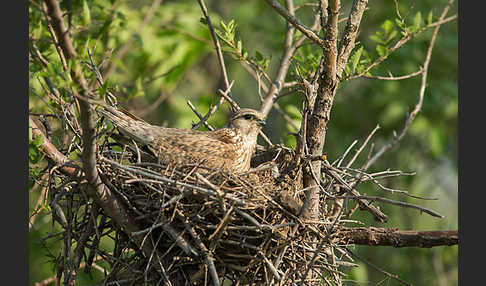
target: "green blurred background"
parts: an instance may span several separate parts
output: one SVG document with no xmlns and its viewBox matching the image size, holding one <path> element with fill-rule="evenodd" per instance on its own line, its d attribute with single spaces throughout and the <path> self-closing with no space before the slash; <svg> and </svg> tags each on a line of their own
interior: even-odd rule
<svg viewBox="0 0 486 286">
<path fill-rule="evenodd" d="M 94 58 L 99 64 L 112 48 L 114 54 L 109 59 L 115 68 L 106 78 L 107 84 L 124 107 L 154 124 L 188 128 L 198 119 L 186 104 L 189 99 L 202 114 L 219 99 L 217 91 L 223 84 L 219 66 L 207 27 L 199 21 L 203 14 L 196 0 L 163 1 L 148 24 L 137 34 L 137 29 L 149 10 L 153 1 L 74 0 L 61 2 L 64 9 L 72 9 L 74 43 L 81 56 L 87 58 L 87 48 L 93 49 L 95 45 Z M 383 181 L 387 187 L 405 190 L 417 196 L 438 198 L 438 200 L 424 201 L 397 195 L 385 194 L 372 184 L 362 184 L 359 191 L 371 195 L 382 195 L 393 199 L 411 202 L 437 211 L 444 215 L 444 219 L 437 219 L 417 211 L 383 204 L 379 205 L 391 219 L 386 225 L 374 222 L 368 214 L 358 214 L 354 217 L 374 226 L 421 230 L 454 230 L 458 228 L 457 133 L 458 106 L 457 99 L 458 33 L 456 20 L 441 26 L 432 56 L 423 107 L 400 145 L 385 154 L 369 171 L 396 169 L 408 172 L 417 172 L 415 176 L 398 177 Z M 363 78 L 346 81 L 340 85 L 332 112 L 324 151 L 331 162 L 339 157 L 354 140 L 362 142 L 378 123 L 382 127 L 374 137 L 375 150 L 391 139 L 393 131 L 400 131 L 408 114 L 417 102 L 420 84 L 420 76 L 400 81 L 384 81 Z M 233 19 L 237 25 L 237 37 L 252 57 L 258 52 L 269 61 L 268 72 L 273 79 L 281 56 L 285 32 L 285 21 L 263 1 L 208 1 L 207 5 L 214 24 L 218 27 L 221 19 L 226 23 Z M 370 262 L 414 285 L 457 285 L 457 247 L 436 247 L 431 249 L 376 247 L 351 247 Z M 67 85 L 60 73 L 61 67 L 39 8 L 31 4 L 29 8 L 29 35 L 35 42 L 40 52 L 52 64 L 45 70 L 34 59 L 29 62 L 30 80 L 30 112 L 50 112 L 41 98 L 43 93 L 38 78 L 48 74 L 62 93 Z M 29 275 L 31 284 L 55 275 L 55 266 L 51 263 L 59 253 L 61 242 L 41 239 L 50 233 L 60 231 L 42 210 L 29 232 Z M 389 70 L 395 75 L 407 74 L 418 70 L 423 62 L 432 32 L 430 28 L 392 54 L 373 74 L 386 76 Z M 395 1 L 377 0 L 369 2 L 369 8 L 364 15 L 358 40 L 372 60 L 377 57 L 376 43 L 369 37 L 382 30 L 381 25 L 387 20 L 395 21 Z M 226 53 L 225 58 L 230 80 L 235 80 L 232 90 L 235 100 L 243 107 L 258 107 L 260 102 L 258 95 L 258 82 L 254 80 L 239 62 Z M 447 1 L 428 0 L 424 1 L 399 1 L 401 14 L 409 21 L 413 21 L 420 10 L 423 26 L 430 11 L 436 21 Z M 399 283 L 360 262 L 361 267 L 350 270 L 345 285 L 399 285 Z M 290 133 L 297 131 L 272 110 L 264 131 L 273 142 L 294 146 L 295 140 Z M 279 100 L 280 107 L 299 123 L 298 109 L 301 104 L 301 96 L 294 93 Z M 298 17 L 309 27 L 312 23 L 313 7 L 300 0 L 295 2 Z M 226 122 L 228 107 L 225 103 L 208 122 L 220 128 Z M 76 285 L 90 285 L 104 276 L 95 268 L 90 276 L 81 272 Z M 310 61 L 312 55 L 319 55 L 315 46 L 306 45 L 298 55 Z M 34 212 L 39 193 L 35 186 L 30 193 L 30 212 Z M 122 59 L 116 53 L 128 40 L 133 42 Z M 342 17 L 346 16 L 352 1 L 342 1 Z M 40 169 L 31 164 L 31 178 Z M 448 15 L 457 14 L 456 2 Z M 367 159 L 365 154 L 358 159 L 359 163 Z M 93 74 L 86 72 L 91 79 Z"/>
</svg>

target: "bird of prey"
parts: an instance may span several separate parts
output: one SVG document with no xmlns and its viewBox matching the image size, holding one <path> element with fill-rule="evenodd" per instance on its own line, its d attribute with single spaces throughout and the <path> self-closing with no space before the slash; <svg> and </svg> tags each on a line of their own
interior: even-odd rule
<svg viewBox="0 0 486 286">
<path fill-rule="evenodd" d="M 255 150 L 258 133 L 265 124 L 264 117 L 261 113 L 253 109 L 243 108 L 236 112 L 231 118 L 227 127 L 212 131 L 202 131 L 178 128 L 168 128 L 152 125 L 140 119 L 121 109 L 105 105 L 99 112 L 114 124 L 122 134 L 134 140 L 138 146 L 146 147 L 152 154 L 156 156 L 159 162 L 171 166 L 202 165 L 214 169 L 223 169 L 230 172 L 239 174 L 249 170 L 251 158 Z"/>
</svg>

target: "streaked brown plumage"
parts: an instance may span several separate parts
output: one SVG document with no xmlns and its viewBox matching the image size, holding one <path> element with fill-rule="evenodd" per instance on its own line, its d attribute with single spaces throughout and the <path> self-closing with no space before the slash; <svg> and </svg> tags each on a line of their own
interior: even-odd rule
<svg viewBox="0 0 486 286">
<path fill-rule="evenodd" d="M 119 129 L 121 133 L 131 138 L 140 146 L 147 146 L 150 151 L 157 156 L 159 162 L 172 166 L 199 164 L 216 169 L 225 169 L 230 172 L 241 173 L 248 171 L 250 167 L 250 161 L 255 149 L 258 134 L 265 122 L 262 114 L 256 110 L 245 108 L 236 113 L 229 121 L 229 127 L 211 131 L 201 131 L 189 129 L 173 128 L 166 128 L 152 125 L 125 112 L 106 105 L 100 112 L 104 115 Z"/>
</svg>

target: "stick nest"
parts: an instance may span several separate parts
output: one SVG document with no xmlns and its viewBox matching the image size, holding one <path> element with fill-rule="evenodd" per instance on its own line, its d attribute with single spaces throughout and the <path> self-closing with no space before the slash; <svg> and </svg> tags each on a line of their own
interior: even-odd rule
<svg viewBox="0 0 486 286">
<path fill-rule="evenodd" d="M 214 285 L 216 279 L 223 285 L 267 285 L 271 282 L 297 281 L 302 279 L 314 253 L 316 239 L 325 237 L 324 223 L 306 222 L 298 218 L 305 194 L 302 190 L 302 172 L 291 149 L 275 148 L 256 155 L 251 164 L 259 167 L 245 174 L 236 175 L 194 166 L 173 168 L 155 163 L 136 163 L 136 153 L 128 161 L 111 151 L 104 151 L 99 164 L 100 171 L 104 183 L 121 198 L 142 230 L 131 234 L 144 239 L 144 243 L 150 243 L 156 246 L 152 257 L 146 258 L 130 241 L 125 233 L 116 227 L 106 234 L 115 240 L 115 250 L 111 257 L 106 256 L 113 270 L 107 280 L 134 283 L 154 283 L 162 281 L 170 281 L 172 285 Z M 330 268 L 323 262 L 326 255 L 323 247 L 311 263 L 313 269 Z"/>
</svg>

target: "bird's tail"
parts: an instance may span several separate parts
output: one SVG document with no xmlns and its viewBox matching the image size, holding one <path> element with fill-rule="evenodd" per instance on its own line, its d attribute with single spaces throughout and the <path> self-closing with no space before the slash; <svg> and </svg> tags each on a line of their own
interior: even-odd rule
<svg viewBox="0 0 486 286">
<path fill-rule="evenodd" d="M 151 134 L 150 130 L 152 126 L 140 118 L 123 109 L 120 109 L 109 105 L 103 101 L 84 97 L 79 95 L 77 95 L 78 98 L 92 105 L 99 106 L 94 108 L 99 114 L 103 115 L 110 121 L 125 135 L 133 139 L 138 143 L 147 144 L 151 142 L 154 138 Z"/>
<path fill-rule="evenodd" d="M 151 125 L 134 115 L 125 110 L 106 105 L 103 105 L 102 108 L 97 110 L 101 114 L 107 118 L 110 121 L 125 135 L 135 140 L 136 142 L 146 144 L 150 143 L 153 139 L 153 136 L 150 131 Z"/>
</svg>

